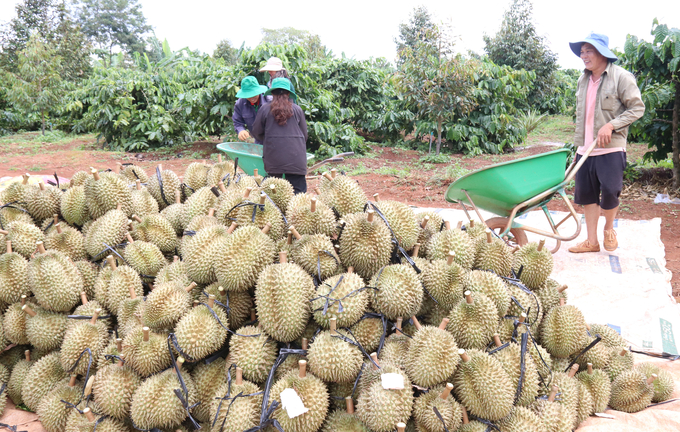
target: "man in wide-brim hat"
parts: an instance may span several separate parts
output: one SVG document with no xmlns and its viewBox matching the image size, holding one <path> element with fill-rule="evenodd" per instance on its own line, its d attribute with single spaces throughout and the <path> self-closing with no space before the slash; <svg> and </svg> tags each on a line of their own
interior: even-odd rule
<svg viewBox="0 0 680 432">
<path fill-rule="evenodd" d="M 579 78 L 577 87 L 576 130 L 573 145 L 578 146 L 576 160 L 580 159 L 594 141 L 596 146 L 575 177 L 575 185 L 574 203 L 583 205 L 588 239 L 568 249 L 571 253 L 600 252 L 597 231 L 601 209 L 605 217 L 604 234 L 604 249 L 613 252 L 618 246 L 614 224 L 619 207 L 619 198 L 623 185 L 623 175 L 626 165 L 626 144 L 629 126 L 644 114 L 645 108 L 635 77 L 629 72 L 614 64 L 617 58 L 608 47 L 609 38 L 601 34 L 592 33 L 583 40 L 569 43 L 572 51 L 583 60 L 585 68 L 583 75 Z"/>
<path fill-rule="evenodd" d="M 238 135 L 239 140 L 244 141 L 251 137 L 249 131 L 252 131 L 252 127 L 258 111 L 265 102 L 263 95 L 268 89 L 268 86 L 260 85 L 255 77 L 251 76 L 247 76 L 241 82 L 241 87 L 236 96 L 238 98 L 235 104 L 234 111 L 232 118 L 234 127 Z M 261 144 L 256 139 L 255 144 Z"/>
</svg>

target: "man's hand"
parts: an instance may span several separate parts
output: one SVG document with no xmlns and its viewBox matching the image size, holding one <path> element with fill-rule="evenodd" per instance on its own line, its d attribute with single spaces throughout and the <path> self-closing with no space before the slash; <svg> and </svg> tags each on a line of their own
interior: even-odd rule
<svg viewBox="0 0 680 432">
<path fill-rule="evenodd" d="M 607 123 L 600 129 L 598 133 L 597 138 L 598 147 L 603 148 L 610 144 L 612 132 L 615 129 L 611 123 Z"/>
<path fill-rule="evenodd" d="M 238 138 L 241 141 L 245 141 L 252 136 L 250 134 L 247 130 L 244 130 L 240 132 L 239 131 Z"/>
</svg>

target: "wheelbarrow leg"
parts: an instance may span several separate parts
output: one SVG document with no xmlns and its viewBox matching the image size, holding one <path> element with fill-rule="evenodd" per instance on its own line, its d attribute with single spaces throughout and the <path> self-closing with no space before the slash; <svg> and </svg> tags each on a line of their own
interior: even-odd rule
<svg viewBox="0 0 680 432">
<path fill-rule="evenodd" d="M 559 235 L 559 233 L 555 224 L 546 205 L 542 205 L 541 207 L 550 225 L 552 230 L 555 234 Z M 551 251 L 552 254 L 556 253 L 559 250 L 561 246 L 561 240 L 557 239 L 556 241 L 556 245 Z M 565 222 L 563 221 L 559 223 Z"/>
</svg>

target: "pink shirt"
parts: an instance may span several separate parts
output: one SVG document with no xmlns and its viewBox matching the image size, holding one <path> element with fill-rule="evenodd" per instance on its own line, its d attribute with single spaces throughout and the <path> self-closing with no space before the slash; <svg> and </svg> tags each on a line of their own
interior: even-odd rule
<svg viewBox="0 0 680 432">
<path fill-rule="evenodd" d="M 585 134 L 584 132 L 585 141 L 584 145 L 578 147 L 577 154 L 584 155 L 589 147 L 597 136 L 594 131 L 594 114 L 598 88 L 601 81 L 602 75 L 594 82 L 592 73 L 589 78 L 586 95 L 585 118 Z M 624 148 L 619 147 L 609 148 L 600 148 L 596 147 L 591 153 L 590 156 L 595 156 L 607 154 L 620 151 L 624 151 Z"/>
</svg>

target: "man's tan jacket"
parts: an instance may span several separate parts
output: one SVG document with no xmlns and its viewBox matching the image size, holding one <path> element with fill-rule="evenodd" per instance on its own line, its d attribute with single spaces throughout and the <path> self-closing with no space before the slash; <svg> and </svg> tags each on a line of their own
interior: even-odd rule
<svg viewBox="0 0 680 432">
<path fill-rule="evenodd" d="M 584 140 L 585 128 L 585 108 L 587 88 L 591 72 L 586 69 L 578 81 L 577 92 L 576 127 L 574 142 L 576 146 L 592 143 L 597 137 L 599 131 L 606 123 L 611 123 L 614 128 L 611 138 L 611 143 L 605 148 L 621 147 L 625 149 L 629 125 L 642 116 L 645 110 L 645 106 L 641 98 L 641 94 L 633 74 L 610 62 L 603 73 L 597 92 L 594 115 L 593 136 Z"/>
</svg>

